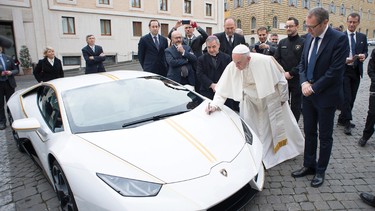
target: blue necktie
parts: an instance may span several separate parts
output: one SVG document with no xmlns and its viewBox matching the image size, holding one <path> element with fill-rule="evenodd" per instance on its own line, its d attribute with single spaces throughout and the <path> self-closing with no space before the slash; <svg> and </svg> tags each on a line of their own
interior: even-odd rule
<svg viewBox="0 0 375 211">
<path fill-rule="evenodd" d="M 318 46 L 319 41 L 320 37 L 315 37 L 314 45 L 311 53 L 309 63 L 308 61 L 307 76 L 307 80 L 312 82 L 313 78 L 314 69 L 315 65 L 317 52 Z"/>
<path fill-rule="evenodd" d="M 1 71 L 5 71 L 6 70 L 6 66 L 4 61 L 3 56 L 4 55 L 0 54 L 0 60 L 2 67 Z"/>
<path fill-rule="evenodd" d="M 157 48 L 158 50 L 159 48 L 159 43 L 157 37 L 158 36 L 154 36 L 154 41 Z"/>
</svg>

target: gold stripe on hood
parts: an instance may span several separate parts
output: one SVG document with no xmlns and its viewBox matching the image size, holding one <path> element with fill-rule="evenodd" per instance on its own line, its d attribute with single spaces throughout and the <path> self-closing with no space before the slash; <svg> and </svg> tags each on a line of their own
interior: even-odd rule
<svg viewBox="0 0 375 211">
<path fill-rule="evenodd" d="M 178 132 L 196 148 L 211 162 L 215 162 L 216 160 L 215 156 L 200 142 L 191 134 L 187 131 L 180 125 L 174 121 L 170 119 L 166 119 L 165 121 Z"/>
</svg>

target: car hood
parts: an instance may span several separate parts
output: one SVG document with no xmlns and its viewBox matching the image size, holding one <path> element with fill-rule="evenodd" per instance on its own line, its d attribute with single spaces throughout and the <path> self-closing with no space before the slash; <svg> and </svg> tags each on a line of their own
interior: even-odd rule
<svg viewBox="0 0 375 211">
<path fill-rule="evenodd" d="M 224 111 L 214 113 L 210 115 L 205 114 L 203 106 L 200 106 L 192 111 L 148 124 L 133 128 L 128 128 L 120 130 L 82 134 L 78 134 L 80 137 L 102 149 L 124 160 L 167 183 L 182 181 L 203 176 L 209 174 L 213 166 L 223 162 L 231 162 L 239 153 L 245 144 L 241 122 L 237 115 L 230 115 Z"/>
</svg>

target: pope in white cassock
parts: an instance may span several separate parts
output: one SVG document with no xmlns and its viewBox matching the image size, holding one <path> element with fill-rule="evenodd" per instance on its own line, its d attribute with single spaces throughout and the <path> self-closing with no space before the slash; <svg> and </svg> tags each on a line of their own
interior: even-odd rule
<svg viewBox="0 0 375 211">
<path fill-rule="evenodd" d="M 226 99 L 231 98 L 240 102 L 240 115 L 250 127 L 254 129 L 257 135 L 263 144 L 263 163 L 266 169 L 268 169 L 284 161 L 295 157 L 301 154 L 304 149 L 304 138 L 291 111 L 288 102 L 288 86 L 287 81 L 284 76 L 284 70 L 273 57 L 257 53 L 251 53 L 248 47 L 242 44 L 237 46 L 233 49 L 232 56 L 232 61 L 225 69 L 218 83 L 214 98 L 205 111 L 209 114 L 218 110 L 223 106 Z"/>
</svg>

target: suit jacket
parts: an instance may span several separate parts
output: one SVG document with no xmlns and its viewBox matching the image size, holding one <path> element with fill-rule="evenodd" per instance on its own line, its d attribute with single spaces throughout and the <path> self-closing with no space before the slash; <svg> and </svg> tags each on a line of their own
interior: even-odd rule
<svg viewBox="0 0 375 211">
<path fill-rule="evenodd" d="M 217 36 L 220 42 L 220 48 L 219 50 L 231 56 L 234 47 L 240 44 L 242 44 L 246 45 L 245 38 L 241 35 L 236 33 L 235 32 L 233 36 L 234 36 L 233 44 L 231 47 L 230 45 L 226 37 L 226 36 L 225 32 L 223 32 L 215 34 L 216 38 Z"/>
<path fill-rule="evenodd" d="M 89 45 L 88 45 L 83 48 L 82 49 L 82 53 L 84 58 L 86 62 L 86 66 L 85 73 L 86 74 L 101 72 L 105 72 L 105 69 L 103 63 L 104 62 L 106 58 L 102 56 L 99 56 L 103 51 L 102 47 L 98 45 L 95 45 L 95 52 L 93 51 Z M 89 57 L 92 56 L 95 58 L 92 60 L 90 60 Z"/>
<path fill-rule="evenodd" d="M 55 57 L 53 67 L 50 63 L 47 58 L 46 56 L 44 59 L 39 60 L 39 61 L 35 68 L 33 72 L 35 78 L 38 82 L 45 81 L 43 82 L 48 81 L 53 79 L 60 78 L 64 77 L 64 72 L 62 66 L 61 60 Z"/>
<path fill-rule="evenodd" d="M 263 49 L 263 52 L 260 52 L 265 55 L 269 55 L 273 56 L 275 53 L 277 49 L 277 45 L 267 40 L 265 43 L 271 47 L 268 49 Z M 261 44 L 258 40 L 258 42 L 251 46 L 250 45 L 250 49 L 252 52 L 255 47 L 255 45 L 259 45 Z"/>
<path fill-rule="evenodd" d="M 312 88 L 314 92 L 309 98 L 317 103 L 318 106 L 323 107 L 337 106 L 343 103 L 343 76 L 346 68 L 345 65 L 346 58 L 349 53 L 349 43 L 347 38 L 344 33 L 335 30 L 330 27 L 328 27 L 325 35 L 321 41 L 317 54 L 315 66 L 313 74 L 313 81 Z M 301 84 L 307 81 L 307 71 L 309 51 L 313 38 L 310 34 L 308 34 L 305 41 L 300 66 L 300 84 Z"/>
<path fill-rule="evenodd" d="M 179 52 L 177 50 L 175 46 L 171 45 L 170 47 L 165 50 L 166 60 L 169 67 L 167 77 L 179 83 L 182 83 L 183 81 L 181 74 L 182 67 L 185 66 L 188 68 L 188 74 L 187 78 L 188 84 L 189 84 L 193 86 L 195 85 L 195 74 L 193 68 L 193 67 L 197 61 L 197 59 L 195 55 L 191 52 L 191 48 L 186 45 L 182 45 L 185 50 L 184 56 Z"/>
<path fill-rule="evenodd" d="M 13 73 L 9 76 L 6 76 L 9 83 L 12 88 L 14 88 L 18 85 L 16 85 L 16 81 L 14 77 L 15 74 L 16 76 L 19 72 L 18 68 L 16 67 L 15 63 L 12 58 L 4 54 L 1 54 L 3 58 L 3 60 L 5 64 L 5 70 L 8 70 L 12 72 Z M 1 67 L 0 72 L 4 70 Z"/>
<path fill-rule="evenodd" d="M 217 83 L 226 67 L 231 61 L 231 57 L 229 55 L 222 52 L 219 52 L 216 57 L 216 66 L 214 65 L 213 60 L 211 55 L 207 53 L 203 54 L 202 56 L 198 58 L 197 73 L 197 77 L 201 84 L 200 89 L 200 93 L 205 96 L 211 99 L 213 99 L 214 94 L 213 89 L 209 88 L 212 83 Z"/>
<path fill-rule="evenodd" d="M 357 31 L 355 35 L 356 37 L 356 41 L 355 48 L 356 54 L 365 54 L 366 58 L 368 55 L 368 49 L 367 38 L 365 34 L 358 32 Z M 361 62 L 358 60 L 355 65 L 357 65 L 359 72 L 360 76 L 363 77 L 363 62 Z M 345 35 L 348 37 L 347 31 L 344 31 Z M 349 52 L 348 55 L 346 56 L 349 56 Z M 349 45 L 350 47 L 350 44 Z"/>
<path fill-rule="evenodd" d="M 168 42 L 166 38 L 160 35 L 158 35 L 159 44 L 159 48 L 158 49 L 150 33 L 149 34 L 142 36 L 139 41 L 138 46 L 138 59 L 144 71 L 155 73 L 164 76 L 168 75 L 167 74 L 167 65 L 165 57 L 165 49 L 168 48 Z"/>
<path fill-rule="evenodd" d="M 373 49 L 371 53 L 371 58 L 368 63 L 368 69 L 367 67 L 368 75 L 370 77 L 371 81 L 370 88 L 370 92 L 375 92 L 375 49 Z"/>
</svg>

